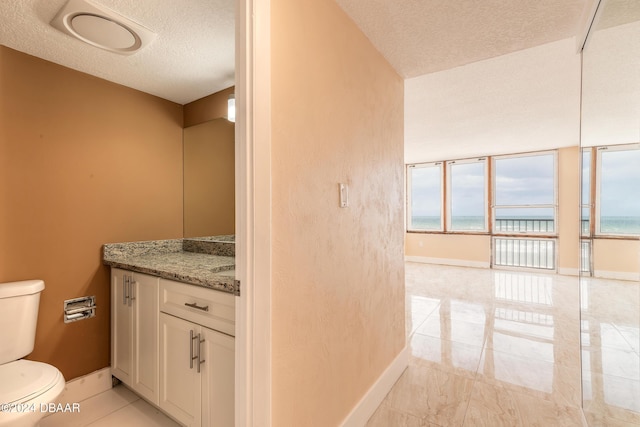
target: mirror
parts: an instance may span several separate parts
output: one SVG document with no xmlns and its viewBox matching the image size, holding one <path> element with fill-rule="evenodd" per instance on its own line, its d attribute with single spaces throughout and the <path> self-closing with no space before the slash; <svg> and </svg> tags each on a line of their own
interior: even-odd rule
<svg viewBox="0 0 640 427">
<path fill-rule="evenodd" d="M 601 0 L 583 53 L 581 142 L 582 154 L 581 301 L 581 328 L 583 406 L 588 425 L 640 425 L 640 3 L 636 0 Z"/>
<path fill-rule="evenodd" d="M 219 118 L 185 128 L 183 134 L 184 188 L 184 237 L 187 238 L 235 234 L 235 181 L 234 140 L 235 124 L 223 118 Z"/>
</svg>

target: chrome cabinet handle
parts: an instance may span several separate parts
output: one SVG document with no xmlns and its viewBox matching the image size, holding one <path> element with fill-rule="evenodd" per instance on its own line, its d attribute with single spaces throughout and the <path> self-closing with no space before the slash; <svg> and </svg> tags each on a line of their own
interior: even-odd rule
<svg viewBox="0 0 640 427">
<path fill-rule="evenodd" d="M 184 303 L 184 305 L 189 307 L 194 308 L 199 310 L 208 312 L 209 310 L 209 306 L 198 306 L 197 303 Z"/>
<path fill-rule="evenodd" d="M 197 344 L 197 358 L 198 362 L 197 367 L 197 372 L 200 373 L 201 371 L 201 364 L 206 363 L 204 362 L 206 361 L 201 359 L 201 344 L 204 343 L 204 339 L 201 340 L 201 335 L 200 332 L 197 336 L 198 341 Z"/>
<path fill-rule="evenodd" d="M 129 299 L 128 304 L 130 307 L 132 304 L 132 276 L 128 275 L 130 276 L 127 276 L 128 298 Z"/>
<path fill-rule="evenodd" d="M 194 355 L 194 348 L 193 344 L 194 339 L 198 339 L 199 341 L 199 333 L 196 337 L 193 330 L 190 330 L 190 344 L 189 342 L 190 348 L 190 369 L 193 369 L 193 363 L 196 358 L 199 358 L 199 355 L 195 356 Z M 198 352 L 199 354 L 199 349 Z"/>
<path fill-rule="evenodd" d="M 132 279 L 134 278 L 130 277 L 130 301 L 134 300 L 136 299 L 135 292 L 137 282 Z"/>
<path fill-rule="evenodd" d="M 129 286 L 128 288 L 129 279 L 128 281 L 129 276 L 128 275 L 124 275 L 123 278 L 123 304 L 126 305 L 127 305 L 127 301 L 129 297 L 128 290 L 129 292 Z"/>
</svg>

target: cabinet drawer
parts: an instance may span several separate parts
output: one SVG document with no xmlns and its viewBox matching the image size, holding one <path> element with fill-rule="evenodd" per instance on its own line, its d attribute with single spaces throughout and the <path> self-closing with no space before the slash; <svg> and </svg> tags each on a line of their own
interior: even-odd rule
<svg viewBox="0 0 640 427">
<path fill-rule="evenodd" d="M 160 311 L 176 316 L 235 337 L 235 298 L 233 294 L 226 293 L 197 286 L 161 279 L 160 284 Z"/>
</svg>

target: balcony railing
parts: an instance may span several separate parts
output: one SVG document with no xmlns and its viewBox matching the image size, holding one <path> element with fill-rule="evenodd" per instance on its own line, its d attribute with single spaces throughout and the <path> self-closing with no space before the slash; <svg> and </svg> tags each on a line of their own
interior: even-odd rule
<svg viewBox="0 0 640 427">
<path fill-rule="evenodd" d="M 494 230 L 496 232 L 513 232 L 524 233 L 528 232 L 543 233 L 550 233 L 554 232 L 554 219 L 524 219 L 502 218 L 496 218 Z"/>
<path fill-rule="evenodd" d="M 494 238 L 493 259 L 494 266 L 504 266 L 534 268 L 550 270 L 555 270 L 555 239 L 539 239 L 525 238 L 521 239 L 515 238 Z"/>
</svg>

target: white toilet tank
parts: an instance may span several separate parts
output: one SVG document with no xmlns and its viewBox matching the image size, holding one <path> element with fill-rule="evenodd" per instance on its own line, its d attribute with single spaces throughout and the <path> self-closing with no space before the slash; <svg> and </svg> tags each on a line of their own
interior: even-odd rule
<svg viewBox="0 0 640 427">
<path fill-rule="evenodd" d="M 18 282 L 0 283 L 0 344 L 0 365 L 23 358 L 33 351 L 34 345 L 40 295 L 45 283 L 41 280 L 28 280 Z"/>
</svg>

